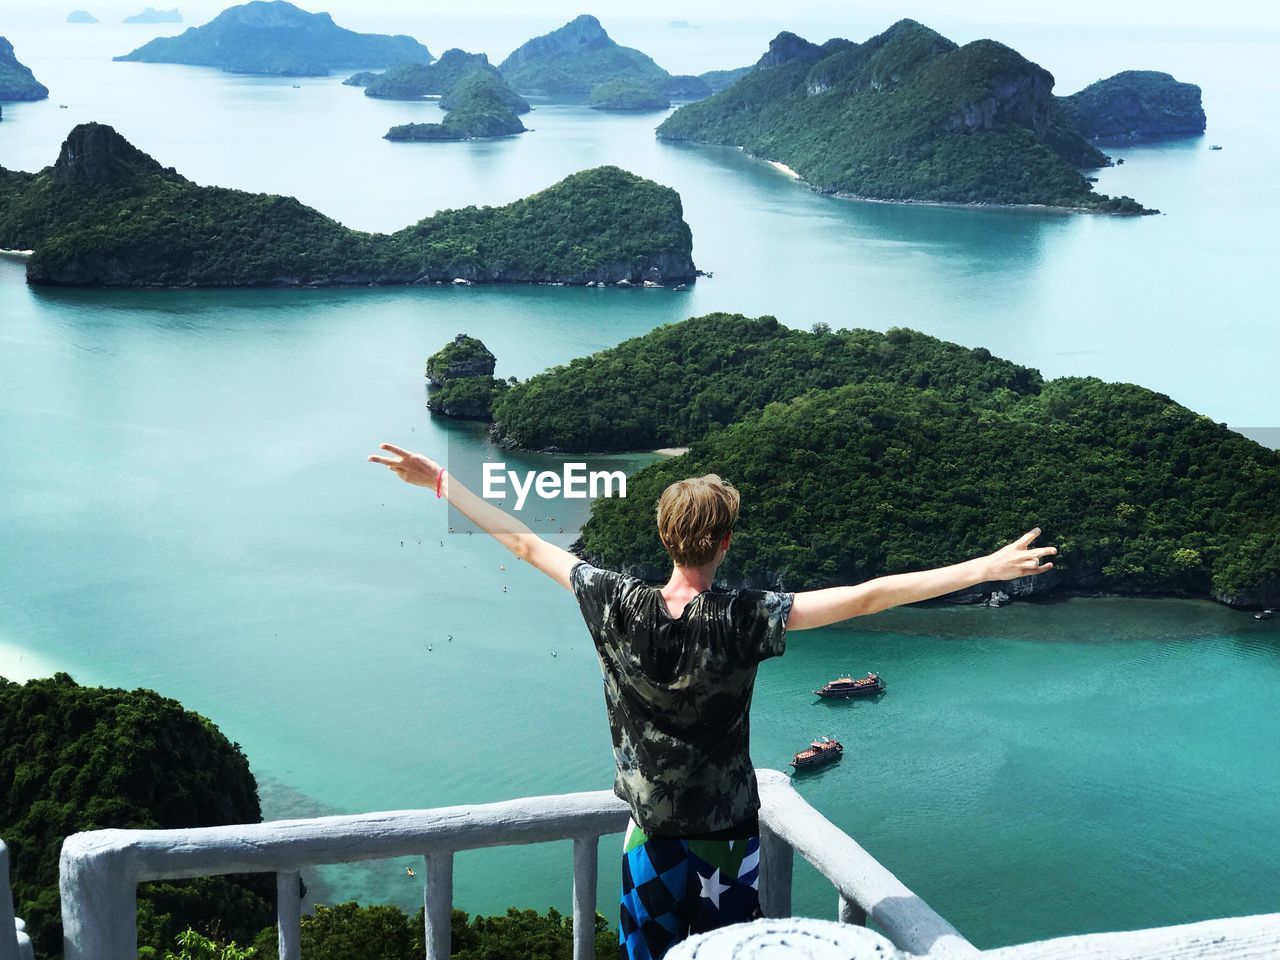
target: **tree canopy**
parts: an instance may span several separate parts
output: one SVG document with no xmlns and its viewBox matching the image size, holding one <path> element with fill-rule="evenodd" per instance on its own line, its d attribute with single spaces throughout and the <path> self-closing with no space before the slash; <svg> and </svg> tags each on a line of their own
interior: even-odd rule
<svg viewBox="0 0 1280 960">
<path fill-rule="evenodd" d="M 581 552 L 599 563 L 652 576 L 669 564 L 653 523 L 653 504 L 667 484 L 684 477 L 717 472 L 742 490 L 743 511 L 721 574 L 725 581 L 792 589 L 814 588 L 951 563 L 987 552 L 1036 525 L 1060 550 L 1053 573 L 1031 580 L 1027 589 L 1212 597 L 1229 602 L 1280 594 L 1280 455 L 1147 389 L 1088 378 L 1061 378 L 1023 395 L 1008 391 L 989 399 L 948 397 L 940 388 L 868 382 L 812 391 L 765 407 L 695 443 L 687 454 L 657 463 L 631 477 L 627 498 L 597 500 L 582 533 Z"/>
<path fill-rule="evenodd" d="M 895 329 L 885 333 L 865 329 L 800 331 L 785 326 L 772 317 L 749 318 L 739 314 L 717 313 L 663 326 L 594 354 L 551 369 L 513 387 L 495 404 L 493 432 L 502 443 L 526 449 L 610 452 L 688 445 L 711 429 L 734 422 L 772 401 L 790 399 L 814 387 L 829 387 L 852 382 L 881 381 L 936 388 L 948 396 L 981 398 L 1038 392 L 1041 380 L 1038 372 L 992 356 L 986 349 L 972 350 L 907 329 Z"/>
<path fill-rule="evenodd" d="M 0 679 L 0 834 L 11 849 L 12 883 L 18 915 L 25 919 L 38 956 L 58 956 L 62 950 L 58 872 L 59 855 L 64 837 L 76 832 L 107 828 L 169 829 L 261 821 L 256 781 L 242 751 L 205 718 L 152 691 L 83 687 L 63 673 L 21 685 Z M 143 885 L 139 891 L 139 943 L 164 946 L 188 926 L 247 942 L 274 916 L 274 882 L 270 876 L 218 877 Z"/>
</svg>

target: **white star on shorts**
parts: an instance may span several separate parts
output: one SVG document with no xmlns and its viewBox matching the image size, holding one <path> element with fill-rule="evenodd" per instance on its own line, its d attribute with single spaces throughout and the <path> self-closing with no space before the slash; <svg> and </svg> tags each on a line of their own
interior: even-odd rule
<svg viewBox="0 0 1280 960">
<path fill-rule="evenodd" d="M 720 872 L 718 867 L 709 878 L 705 878 L 698 874 L 701 885 L 700 897 L 711 900 L 716 909 L 719 910 L 719 899 L 722 893 L 730 889 L 730 885 L 721 884 L 719 878 Z"/>
</svg>

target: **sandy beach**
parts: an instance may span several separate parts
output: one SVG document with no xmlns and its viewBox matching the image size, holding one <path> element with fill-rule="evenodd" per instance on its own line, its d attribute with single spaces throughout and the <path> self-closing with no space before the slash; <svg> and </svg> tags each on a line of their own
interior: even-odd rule
<svg viewBox="0 0 1280 960">
<path fill-rule="evenodd" d="M 792 178 L 797 180 L 801 179 L 799 174 L 787 165 L 779 161 L 768 160 L 767 163 L 774 168 Z"/>
<path fill-rule="evenodd" d="M 658 448 L 653 452 L 659 455 L 670 457 L 678 456 L 688 452 L 689 447 L 668 447 L 664 448 Z"/>
</svg>

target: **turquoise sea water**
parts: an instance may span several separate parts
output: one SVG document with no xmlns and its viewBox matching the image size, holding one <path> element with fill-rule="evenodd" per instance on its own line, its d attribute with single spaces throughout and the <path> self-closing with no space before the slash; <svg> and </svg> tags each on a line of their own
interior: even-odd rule
<svg viewBox="0 0 1280 960">
<path fill-rule="evenodd" d="M 431 494 L 401 486 L 362 460 L 380 439 L 473 459 L 495 454 L 473 428 L 432 422 L 422 405 L 424 357 L 460 330 L 482 337 L 499 356 L 499 374 L 523 376 L 683 317 L 722 308 L 775 315 L 791 325 L 911 326 L 1042 368 L 1144 383 L 1220 420 L 1250 427 L 1275 423 L 1280 336 L 1268 294 L 1278 193 L 1272 164 L 1280 134 L 1254 79 L 1275 59 L 1274 38 L 1146 34 L 1103 43 L 1070 31 L 948 29 L 957 40 L 992 32 L 1052 68 L 1067 91 L 1125 66 L 1155 66 L 1203 84 L 1211 125 L 1207 138 L 1119 151 L 1129 162 L 1102 174 L 1101 190 L 1131 194 L 1167 213 L 1137 220 L 849 203 L 820 197 L 737 151 L 661 145 L 650 134 L 662 115 L 609 117 L 570 105 L 538 104 L 524 138 L 479 144 L 390 145 L 378 138 L 390 124 L 439 113 L 433 104 L 376 103 L 332 79 L 280 81 L 108 61 L 160 30 L 107 25 L 82 33 L 35 13 L 2 29 L 53 92 L 48 103 L 4 105 L 0 165 L 33 170 L 51 161 L 73 122 L 104 121 L 196 181 L 293 194 L 355 227 L 390 230 L 441 207 L 509 201 L 590 164 L 615 162 L 681 190 L 699 265 L 716 273 L 686 293 L 555 288 L 176 292 L 44 291 L 25 286 L 20 262 L 0 263 L 0 673 L 18 678 L 64 668 L 83 682 L 154 687 L 213 718 L 251 757 L 269 817 L 429 806 L 609 786 L 611 761 L 594 656 L 572 600 L 480 538 L 451 535 Z M 799 789 L 980 945 L 1275 909 L 1279 630 L 1201 602 L 1096 600 L 990 610 L 909 610 L 793 638 L 788 655 L 762 669 L 753 717 L 757 765 L 779 767 L 813 734 L 838 735 L 849 747 L 842 764 L 800 781 Z M 455 897 L 466 910 L 569 904 L 568 846 L 554 846 L 461 855 Z M 615 33 L 681 71 L 752 61 L 777 26 L 734 24 L 705 46 L 710 63 L 659 23 L 627 20 Z M 312 885 L 325 897 L 418 904 L 422 893 L 398 862 L 327 871 Z M 495 33 L 494 56 L 547 25 L 458 19 L 356 26 L 411 31 L 437 51 Z M 891 691 L 876 703 L 824 704 L 809 692 L 837 671 L 880 670 Z M 797 871 L 797 909 L 829 916 L 833 894 L 811 871 Z M 541 528 L 567 542 L 583 511 L 562 504 Z M 611 915 L 617 838 L 606 838 L 600 904 Z M 864 37 L 885 24 L 850 21 L 800 31 Z M 611 459 L 630 469 L 648 456 Z"/>
</svg>

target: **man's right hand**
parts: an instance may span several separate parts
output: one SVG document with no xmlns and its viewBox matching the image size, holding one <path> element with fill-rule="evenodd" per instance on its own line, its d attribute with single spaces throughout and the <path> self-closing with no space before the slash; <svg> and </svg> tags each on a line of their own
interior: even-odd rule
<svg viewBox="0 0 1280 960">
<path fill-rule="evenodd" d="M 1035 528 L 984 559 L 984 579 L 991 581 L 1011 580 L 1021 577 L 1039 575 L 1053 568 L 1053 562 L 1041 563 L 1041 558 L 1057 554 L 1057 548 L 1053 546 L 1034 548 L 1030 546 L 1041 533 L 1040 528 Z"/>
<path fill-rule="evenodd" d="M 434 488 L 443 468 L 437 463 L 426 456 L 409 451 L 389 443 L 380 443 L 381 449 L 395 455 L 396 459 L 377 455 L 370 455 L 367 461 L 384 465 L 407 483 L 425 487 Z"/>
</svg>

